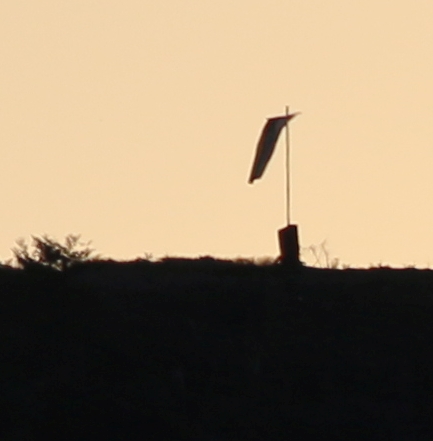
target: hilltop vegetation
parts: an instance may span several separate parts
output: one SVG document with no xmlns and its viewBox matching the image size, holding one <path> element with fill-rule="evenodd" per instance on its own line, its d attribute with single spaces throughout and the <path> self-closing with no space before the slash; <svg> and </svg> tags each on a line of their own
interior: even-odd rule
<svg viewBox="0 0 433 441">
<path fill-rule="evenodd" d="M 294 273 L 277 264 L 267 265 L 211 259 L 167 259 L 156 262 L 145 260 L 121 262 L 77 258 L 74 264 L 46 265 L 33 256 L 34 262 L 19 269 L 6 266 L 0 269 L 1 314 L 1 354 L 0 403 L 4 410 L 0 432 L 1 440 L 59 439 L 64 440 L 223 440 L 238 441 L 322 439 L 349 440 L 431 440 L 432 344 L 433 271 L 409 269 L 338 270 L 306 268 Z"/>
</svg>

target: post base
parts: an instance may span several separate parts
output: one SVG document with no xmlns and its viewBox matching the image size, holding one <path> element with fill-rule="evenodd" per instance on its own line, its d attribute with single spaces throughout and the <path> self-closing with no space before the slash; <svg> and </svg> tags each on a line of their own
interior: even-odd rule
<svg viewBox="0 0 433 441">
<path fill-rule="evenodd" d="M 299 248 L 298 229 L 297 225 L 289 225 L 284 228 L 279 230 L 278 231 L 278 235 L 280 251 L 280 260 L 281 264 L 291 269 L 295 269 L 300 267 L 301 263 L 299 259 Z"/>
</svg>

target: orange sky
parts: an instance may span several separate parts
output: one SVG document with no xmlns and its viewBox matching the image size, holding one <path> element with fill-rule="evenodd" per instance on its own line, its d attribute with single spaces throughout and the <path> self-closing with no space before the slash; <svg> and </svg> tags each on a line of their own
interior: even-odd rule
<svg viewBox="0 0 433 441">
<path fill-rule="evenodd" d="M 0 187 L 3 209 L 0 237 L 0 259 L 9 258 L 16 238 L 47 233 L 60 239 L 69 233 L 79 233 L 105 256 L 116 258 L 136 258 L 148 253 L 163 255 L 235 257 L 276 256 L 278 252 L 276 230 L 285 225 L 284 166 L 283 141 L 262 179 L 249 186 L 247 181 L 257 139 L 266 117 L 282 114 L 286 104 L 303 114 L 291 122 L 293 221 L 299 225 L 301 246 L 317 245 L 326 240 L 330 255 L 351 266 L 383 264 L 428 266 L 433 263 L 432 165 L 433 161 L 433 53 L 433 1 L 370 0 L 280 0 L 194 0 L 155 2 L 139 0 L 111 1 L 2 0 L 0 7 L 0 143 L 2 151 Z"/>
</svg>

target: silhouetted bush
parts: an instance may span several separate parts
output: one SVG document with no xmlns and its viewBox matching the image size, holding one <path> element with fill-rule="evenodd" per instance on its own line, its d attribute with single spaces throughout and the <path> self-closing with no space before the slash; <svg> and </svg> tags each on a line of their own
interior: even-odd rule
<svg viewBox="0 0 433 441">
<path fill-rule="evenodd" d="M 81 262 L 88 261 L 97 257 L 94 253 L 93 249 L 89 248 L 90 242 L 84 243 L 80 241 L 80 236 L 71 234 L 65 237 L 64 245 L 47 235 L 43 235 L 40 237 L 32 236 L 32 243 L 30 247 L 23 239 L 17 240 L 17 246 L 12 249 L 14 256 L 16 265 L 20 268 L 25 269 L 31 267 L 47 267 L 56 270 L 62 271 L 76 263 Z"/>
</svg>

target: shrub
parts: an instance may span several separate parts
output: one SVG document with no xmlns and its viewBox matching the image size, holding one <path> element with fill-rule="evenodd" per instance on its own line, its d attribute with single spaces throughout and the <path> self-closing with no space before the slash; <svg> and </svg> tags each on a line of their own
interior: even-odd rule
<svg viewBox="0 0 433 441">
<path fill-rule="evenodd" d="M 40 267 L 47 267 L 55 270 L 62 271 L 72 266 L 74 263 L 92 260 L 98 258 L 94 254 L 94 250 L 89 248 L 90 242 L 84 243 L 80 241 L 80 236 L 71 234 L 65 237 L 64 245 L 47 235 L 43 235 L 40 237 L 32 236 L 32 243 L 30 247 L 23 239 L 16 240 L 17 246 L 12 250 L 16 264 L 19 268 Z"/>
</svg>

